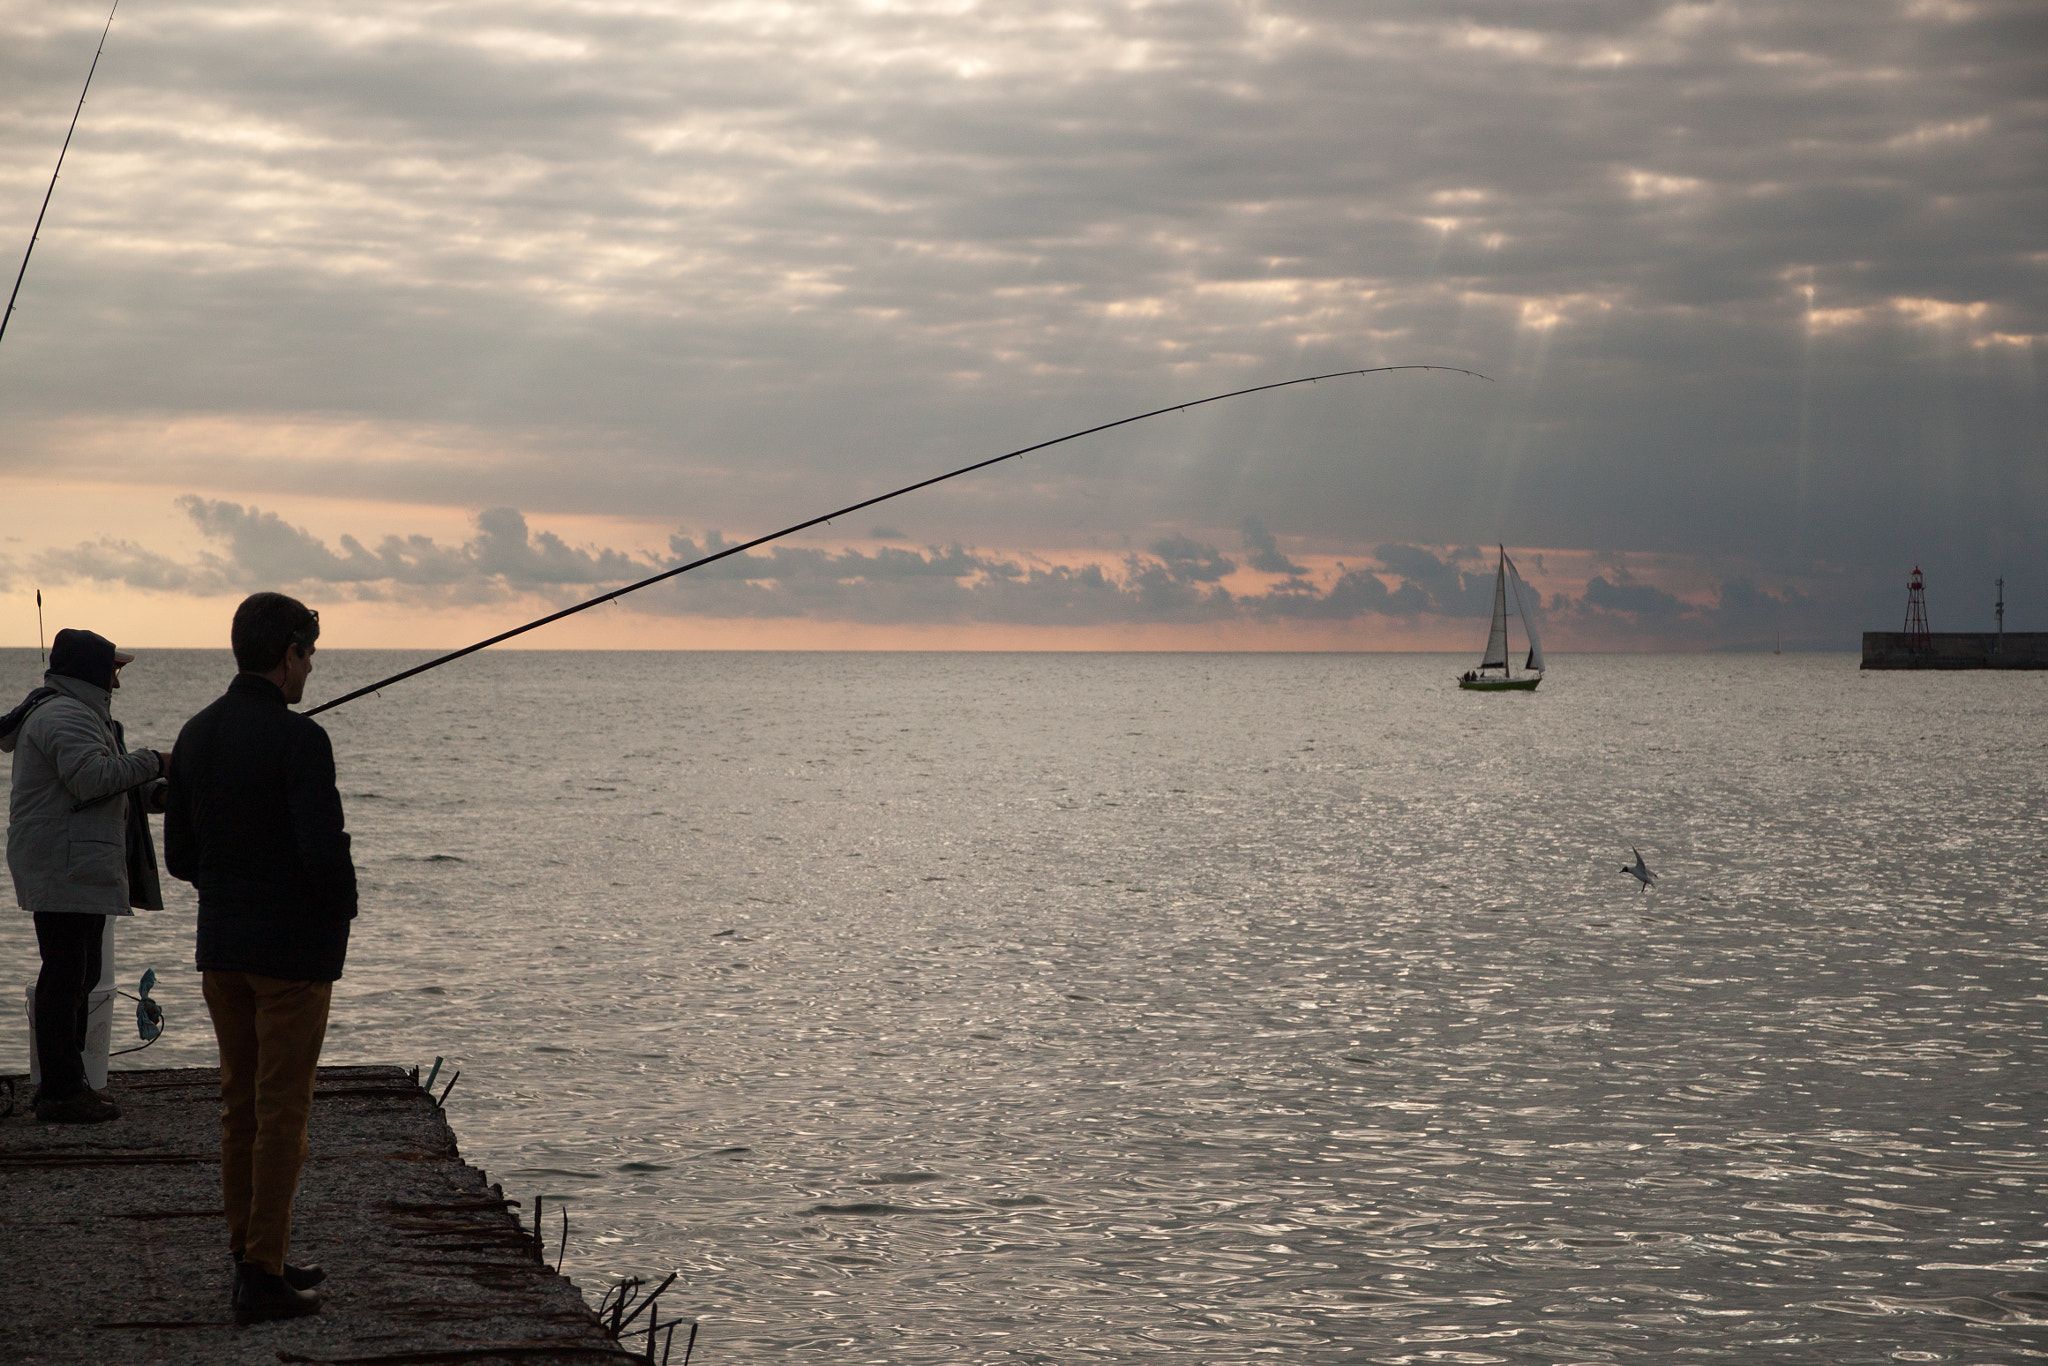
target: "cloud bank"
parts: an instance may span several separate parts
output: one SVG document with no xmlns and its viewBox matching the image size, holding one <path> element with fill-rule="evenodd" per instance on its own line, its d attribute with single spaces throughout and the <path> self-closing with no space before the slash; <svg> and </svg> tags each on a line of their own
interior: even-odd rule
<svg viewBox="0 0 2048 1366">
<path fill-rule="evenodd" d="M 41 583 L 92 581 L 147 591 L 219 596 L 275 588 L 318 600 L 335 596 L 420 605 L 516 604 L 535 599 L 559 606 L 705 559 L 711 562 L 621 601 L 634 612 L 729 621 L 793 619 L 886 626 L 942 623 L 1043 627 L 1241 623 L 1483 622 L 1491 612 L 1496 568 L 1491 550 L 1382 543 L 1367 563 L 1314 570 L 1289 558 L 1255 516 L 1242 519 L 1236 551 L 1181 534 L 1105 562 L 1058 564 L 960 546 L 820 548 L 780 545 L 739 552 L 718 532 L 672 534 L 665 557 L 570 544 L 508 507 L 480 512 L 469 540 L 448 545 L 420 535 L 382 537 L 374 550 L 346 533 L 333 546 L 270 511 L 188 494 L 177 501 L 209 548 L 185 562 L 112 537 L 41 553 L 28 568 Z M 1579 592 L 1538 593 L 1541 614 L 1553 636 L 1591 645 L 1636 642 L 1697 647 L 1819 630 L 1811 602 L 1794 590 L 1773 594 L 1740 577 L 1721 581 L 1710 598 L 1692 602 L 1635 579 L 1625 559 L 1608 556 Z"/>
</svg>

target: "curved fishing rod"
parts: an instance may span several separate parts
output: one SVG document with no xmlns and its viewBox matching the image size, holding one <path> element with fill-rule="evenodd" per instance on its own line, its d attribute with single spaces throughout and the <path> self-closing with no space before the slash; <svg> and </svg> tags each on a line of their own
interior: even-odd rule
<svg viewBox="0 0 2048 1366">
<path fill-rule="evenodd" d="M 88 91 L 119 1 L 115 0 L 87 76 L 43 202 L 4 314 L 0 314 L 0 338 L 4 338 L 6 327 L 13 311 L 25 273 L 66 154 Z"/>
<path fill-rule="evenodd" d="M 532 630 L 688 572 L 851 513 L 984 468 L 1089 435 L 1170 413 L 1253 393 L 1331 379 L 1407 370 L 1443 371 L 1491 380 L 1488 376 L 1455 367 L 1431 365 L 1396 365 L 1342 371 L 1265 384 L 1164 407 L 1091 427 L 995 456 L 901 487 L 722 550 L 556 612 L 406 670 L 309 709 L 303 715 L 312 716 Z"/>
</svg>

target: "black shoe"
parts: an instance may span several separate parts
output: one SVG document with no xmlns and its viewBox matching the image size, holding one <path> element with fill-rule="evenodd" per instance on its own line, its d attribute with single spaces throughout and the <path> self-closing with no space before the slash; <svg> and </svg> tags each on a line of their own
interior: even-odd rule
<svg viewBox="0 0 2048 1366">
<path fill-rule="evenodd" d="M 294 1289 L 302 1291 L 309 1290 L 322 1283 L 328 1274 L 318 1265 L 301 1267 L 286 1263 L 281 1278 Z M 238 1284 L 243 1266 L 241 1255 L 231 1253 L 235 1264 Z"/>
<path fill-rule="evenodd" d="M 233 1319 L 239 1325 L 301 1317 L 317 1313 L 323 1304 L 318 1293 L 296 1288 L 282 1275 L 274 1275 L 251 1265 L 237 1263 L 232 1301 Z"/>
<path fill-rule="evenodd" d="M 326 1279 L 326 1271 L 317 1265 L 303 1267 L 286 1264 L 283 1273 L 283 1278 L 294 1290 L 307 1291 L 320 1284 Z"/>
<path fill-rule="evenodd" d="M 50 1098 L 39 1093 L 33 1107 L 36 1118 L 41 1122 L 87 1124 L 120 1119 L 120 1108 L 102 1094 L 88 1089 L 57 1099 Z"/>
</svg>

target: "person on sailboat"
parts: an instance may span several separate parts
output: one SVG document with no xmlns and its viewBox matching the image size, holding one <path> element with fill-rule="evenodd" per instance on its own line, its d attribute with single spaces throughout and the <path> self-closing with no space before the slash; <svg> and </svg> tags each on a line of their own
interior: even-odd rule
<svg viewBox="0 0 2048 1366">
<path fill-rule="evenodd" d="M 1481 663 L 1458 678 L 1460 688 L 1483 691 L 1531 691 L 1543 680 L 1545 665 L 1533 610 L 1541 599 L 1524 583 L 1502 545 L 1496 576 L 1491 627 Z M 1514 615 L 1521 619 L 1528 642 L 1527 673 L 1519 678 L 1515 676 L 1509 644 L 1508 625 L 1511 601 Z M 1489 671 L 1499 669 L 1499 676 L 1490 676 Z"/>
</svg>

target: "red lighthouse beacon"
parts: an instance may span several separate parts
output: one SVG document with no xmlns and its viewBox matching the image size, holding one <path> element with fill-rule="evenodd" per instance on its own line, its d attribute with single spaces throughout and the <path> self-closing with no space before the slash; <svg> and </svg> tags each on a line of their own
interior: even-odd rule
<svg viewBox="0 0 2048 1366">
<path fill-rule="evenodd" d="M 1916 565 L 1909 581 L 1907 609 L 1903 631 L 1907 650 L 1917 654 L 1931 651 L 1931 638 L 1925 608 L 1923 573 Z"/>
</svg>

